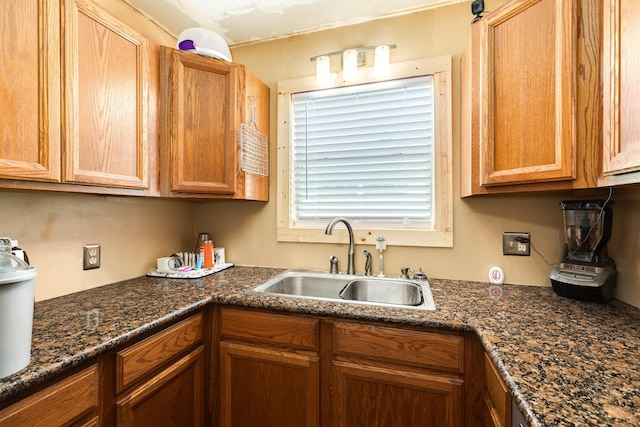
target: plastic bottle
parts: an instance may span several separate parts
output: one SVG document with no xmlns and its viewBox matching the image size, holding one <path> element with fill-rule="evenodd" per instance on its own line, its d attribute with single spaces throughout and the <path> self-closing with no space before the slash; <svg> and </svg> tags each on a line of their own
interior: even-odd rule
<svg viewBox="0 0 640 427">
<path fill-rule="evenodd" d="M 204 253 L 204 258 L 202 267 L 205 268 L 213 268 L 214 266 L 213 249 L 213 244 L 212 240 L 207 240 L 202 244 Z"/>
</svg>

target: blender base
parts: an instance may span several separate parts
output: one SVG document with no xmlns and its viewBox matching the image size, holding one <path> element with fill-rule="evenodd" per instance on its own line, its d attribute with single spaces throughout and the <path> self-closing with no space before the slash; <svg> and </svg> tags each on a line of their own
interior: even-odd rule
<svg viewBox="0 0 640 427">
<path fill-rule="evenodd" d="M 613 269 L 602 269 L 590 278 L 582 277 L 576 278 L 576 274 L 572 271 L 560 267 L 554 269 L 549 277 L 554 291 L 557 295 L 568 298 L 589 302 L 604 303 L 613 297 L 613 291 L 616 284 L 617 274 L 617 270 Z"/>
</svg>

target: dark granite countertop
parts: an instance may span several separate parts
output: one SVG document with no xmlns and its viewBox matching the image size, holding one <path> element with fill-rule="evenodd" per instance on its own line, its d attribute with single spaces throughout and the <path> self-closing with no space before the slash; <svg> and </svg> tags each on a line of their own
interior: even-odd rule
<svg viewBox="0 0 640 427">
<path fill-rule="evenodd" d="M 179 280 L 142 277 L 36 303 L 34 313 L 32 360 L 28 367 L 0 381 L 0 401 L 7 399 L 92 358 L 104 351 L 213 302 L 291 312 L 461 330 L 475 331 L 493 360 L 530 424 L 534 426 L 640 426 L 640 309 L 615 301 L 604 305 L 579 302 L 559 297 L 546 287 L 504 285 L 497 294 L 491 295 L 489 283 L 429 279 L 437 310 L 433 312 L 250 294 L 246 291 L 284 270 L 259 267 L 235 267 L 201 279 Z"/>
</svg>

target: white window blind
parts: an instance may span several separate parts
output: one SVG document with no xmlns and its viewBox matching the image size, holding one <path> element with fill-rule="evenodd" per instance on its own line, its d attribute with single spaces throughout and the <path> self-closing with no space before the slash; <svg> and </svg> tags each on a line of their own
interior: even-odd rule
<svg viewBox="0 0 640 427">
<path fill-rule="evenodd" d="M 431 75 L 349 87 L 294 94 L 292 98 L 293 119 L 291 207 L 292 219 L 297 226 L 326 224 L 328 219 L 343 215 L 355 223 L 407 228 L 431 228 L 433 224 L 433 159 L 434 123 L 433 85 Z"/>
</svg>

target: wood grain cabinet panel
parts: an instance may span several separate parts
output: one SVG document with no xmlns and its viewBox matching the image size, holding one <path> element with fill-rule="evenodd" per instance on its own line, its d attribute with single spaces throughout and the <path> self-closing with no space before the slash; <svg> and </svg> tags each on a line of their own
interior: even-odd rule
<svg viewBox="0 0 640 427">
<path fill-rule="evenodd" d="M 138 343 L 124 349 L 116 353 L 116 391 L 119 392 L 165 363 L 203 340 L 203 314 L 197 314 L 150 337 Z"/>
<path fill-rule="evenodd" d="M 463 373 L 464 361 L 464 338 L 459 335 L 428 332 L 387 327 L 367 324 L 334 322 L 333 349 L 336 354 L 352 354 L 382 360 L 386 360 L 459 373 Z"/>
<path fill-rule="evenodd" d="M 277 427 L 318 426 L 320 421 L 320 321 L 314 318 L 245 310 L 225 307 L 220 310 L 219 320 L 220 340 L 218 347 L 219 357 L 220 425 L 226 427 Z"/>
<path fill-rule="evenodd" d="M 603 32 L 604 36 L 603 49 L 603 142 L 603 178 L 600 185 L 624 184 L 640 182 L 640 122 L 637 117 L 640 112 L 640 102 L 638 96 L 640 92 L 640 80 L 637 75 L 640 68 L 640 54 L 638 47 L 640 40 L 640 4 L 632 0 L 605 0 L 603 14 Z"/>
<path fill-rule="evenodd" d="M 2 67 L 0 74 L 0 98 L 2 102 L 2 113 L 0 117 L 0 178 L 16 180 L 57 182 L 61 180 L 60 83 L 60 17 L 59 2 L 54 0 L 25 0 L 20 2 L 4 1 L 0 4 L 0 21 L 2 28 L 0 35 L 0 63 Z"/>
<path fill-rule="evenodd" d="M 352 322 L 335 322 L 333 330 L 333 358 L 332 362 L 333 386 L 333 412 L 334 426 L 338 427 L 398 425 L 464 426 L 464 336 L 456 334 L 438 333 Z"/>
<path fill-rule="evenodd" d="M 481 75 L 485 77 L 480 84 L 480 101 L 485 109 L 486 116 L 480 127 L 481 153 L 481 185 L 489 185 L 571 179 L 575 178 L 575 94 L 577 2 L 564 0 L 526 0 L 509 2 L 505 7 L 481 20 Z"/>
<path fill-rule="evenodd" d="M 314 318 L 299 317 L 272 313 L 257 312 L 228 308 L 221 310 L 220 319 L 220 327 L 222 338 L 236 339 L 254 342 L 259 342 L 277 345 L 281 345 L 292 348 L 305 350 L 318 351 L 320 342 L 319 331 L 319 320 Z"/>
<path fill-rule="evenodd" d="M 484 397 L 487 410 L 486 419 L 491 426 L 502 427 L 506 427 L 510 425 L 511 421 L 511 397 L 503 381 L 493 363 L 487 354 L 485 354 L 484 361 Z"/>
<path fill-rule="evenodd" d="M 461 196 L 546 190 L 597 188 L 600 173 L 602 136 L 600 83 L 601 5 L 598 0 L 512 0 L 489 12 L 471 26 L 470 40 L 462 60 Z"/>
<path fill-rule="evenodd" d="M 270 88 L 263 82 L 247 67 L 243 65 L 237 65 L 236 70 L 237 74 L 238 126 L 244 124 L 252 130 L 251 134 L 266 136 L 266 146 L 253 146 L 253 149 L 248 151 L 247 159 L 255 159 L 257 167 L 244 167 L 241 154 L 243 150 L 241 146 L 242 140 L 239 133 L 238 140 L 239 160 L 237 170 L 236 192 L 233 198 L 248 200 L 269 201 L 269 170 L 270 106 Z M 266 162 L 266 172 L 262 173 L 262 166 Z M 256 137 L 252 140 L 262 142 L 262 139 Z"/>
<path fill-rule="evenodd" d="M 126 394 L 116 402 L 117 418 L 118 427 L 149 426 L 160 427 L 180 426 L 201 427 L 204 423 L 204 348 L 200 346 L 189 354 L 158 373 L 150 379 Z"/>
<path fill-rule="evenodd" d="M 236 77 L 234 64 L 225 61 L 164 47 L 161 52 L 161 79 L 162 85 L 161 106 L 164 110 L 163 118 L 164 130 L 161 134 L 163 165 L 170 174 L 164 178 L 170 192 L 221 194 L 231 196 L 235 191 L 235 175 L 237 159 L 236 141 L 237 129 L 235 125 L 236 109 Z"/>
<path fill-rule="evenodd" d="M 204 358 L 208 352 L 205 348 L 206 315 L 200 312 L 160 331 L 141 341 L 116 352 L 115 357 L 115 383 L 112 387 L 115 399 L 110 401 L 115 405 L 116 423 L 119 427 L 128 426 L 200 426 L 204 425 L 206 392 L 210 388 L 206 383 L 210 377 L 206 374 L 208 363 Z"/>
<path fill-rule="evenodd" d="M 320 379 L 319 357 L 314 354 L 301 354 L 290 350 L 223 341 L 219 345 L 220 357 L 220 415 L 222 427 L 296 427 L 300 426 L 311 427 L 318 426 L 320 417 Z"/>
<path fill-rule="evenodd" d="M 461 379 L 397 367 L 391 368 L 360 363 L 352 363 L 336 361 L 334 365 L 333 415 L 335 427 L 409 426 L 456 427 L 463 425 L 463 413 L 461 404 L 463 395 L 463 383 Z"/>
<path fill-rule="evenodd" d="M 0 425 L 7 426 L 53 427 L 58 426 L 86 426 L 98 424 L 99 392 L 99 384 L 98 369 L 95 364 L 83 370 L 57 382 L 50 386 L 0 411 Z"/>
<path fill-rule="evenodd" d="M 65 0 L 64 54 L 64 104 L 66 109 L 65 126 L 65 181 L 72 183 L 146 189 L 149 184 L 149 149 L 148 138 L 149 46 L 146 38 L 122 23 L 88 0 Z"/>
</svg>

